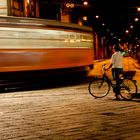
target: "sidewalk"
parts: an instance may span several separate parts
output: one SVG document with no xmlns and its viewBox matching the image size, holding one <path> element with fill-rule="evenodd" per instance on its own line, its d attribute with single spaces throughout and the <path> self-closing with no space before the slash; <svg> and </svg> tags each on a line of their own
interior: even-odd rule
<svg viewBox="0 0 140 140">
<path fill-rule="evenodd" d="M 140 65 L 137 61 L 137 60 L 134 59 L 134 66 L 138 69 L 140 69 Z"/>
</svg>

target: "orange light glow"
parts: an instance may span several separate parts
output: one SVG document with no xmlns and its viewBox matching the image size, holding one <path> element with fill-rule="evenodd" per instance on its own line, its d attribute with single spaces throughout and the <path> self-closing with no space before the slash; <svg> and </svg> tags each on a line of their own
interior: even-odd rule
<svg viewBox="0 0 140 140">
<path fill-rule="evenodd" d="M 84 16 L 83 19 L 85 21 L 87 21 L 87 16 Z"/>
</svg>

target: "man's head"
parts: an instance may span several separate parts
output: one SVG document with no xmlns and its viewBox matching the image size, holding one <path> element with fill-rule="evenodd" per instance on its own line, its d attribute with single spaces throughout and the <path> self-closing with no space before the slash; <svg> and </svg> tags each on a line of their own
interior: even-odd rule
<svg viewBox="0 0 140 140">
<path fill-rule="evenodd" d="M 113 47 L 115 51 L 120 51 L 120 47 L 119 44 L 115 44 Z"/>
</svg>

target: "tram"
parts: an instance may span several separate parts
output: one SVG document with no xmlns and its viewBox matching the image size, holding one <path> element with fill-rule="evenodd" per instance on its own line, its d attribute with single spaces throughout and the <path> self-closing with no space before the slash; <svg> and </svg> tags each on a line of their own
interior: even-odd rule
<svg viewBox="0 0 140 140">
<path fill-rule="evenodd" d="M 93 68 L 94 57 L 93 46 L 93 35 L 92 28 L 84 26 L 80 26 L 75 24 L 64 23 L 57 21 L 50 20 L 44 19 L 31 18 L 19 17 L 0 17 L 0 72 L 10 72 L 25 71 L 48 70 L 54 70 L 74 68 Z"/>
</svg>

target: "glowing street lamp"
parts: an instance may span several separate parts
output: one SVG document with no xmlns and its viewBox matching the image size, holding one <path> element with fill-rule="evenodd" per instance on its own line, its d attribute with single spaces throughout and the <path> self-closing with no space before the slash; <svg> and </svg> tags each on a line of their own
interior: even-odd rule
<svg viewBox="0 0 140 140">
<path fill-rule="evenodd" d="M 124 31 L 128 34 L 129 32 L 129 30 Z"/>
<path fill-rule="evenodd" d="M 88 5 L 88 3 L 89 2 L 85 1 L 84 0 L 83 5 Z"/>
<path fill-rule="evenodd" d="M 139 8 L 138 6 L 137 11 L 140 12 L 140 7 Z"/>
<path fill-rule="evenodd" d="M 95 18 L 98 19 L 99 17 L 99 15 L 96 15 Z"/>
<path fill-rule="evenodd" d="M 133 25 L 131 25 L 130 28 L 133 29 Z"/>
<path fill-rule="evenodd" d="M 135 18 L 135 21 L 138 22 L 140 20 L 137 18 Z"/>
<path fill-rule="evenodd" d="M 105 26 L 105 23 L 102 23 L 102 26 Z"/>
</svg>

